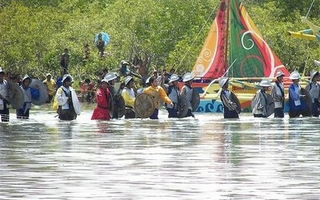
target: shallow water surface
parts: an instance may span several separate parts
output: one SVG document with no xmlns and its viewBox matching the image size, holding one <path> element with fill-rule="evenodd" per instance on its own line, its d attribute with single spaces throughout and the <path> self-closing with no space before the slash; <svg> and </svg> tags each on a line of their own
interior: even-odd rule
<svg viewBox="0 0 320 200">
<path fill-rule="evenodd" d="M 196 118 L 168 119 L 165 112 L 161 111 L 159 120 L 144 119 L 101 121 L 90 121 L 91 111 L 85 111 L 73 122 L 62 122 L 55 118 L 53 112 L 33 111 L 29 120 L 16 120 L 12 114 L 10 123 L 0 123 L 0 199 L 64 199 L 68 200 L 91 199 L 181 199 L 189 200 L 200 199 L 318 199 L 320 188 L 320 165 L 319 158 L 320 148 L 319 119 L 314 118 L 284 119 L 258 119 L 246 114 L 241 114 L 240 120 L 224 120 L 221 114 L 196 114 Z"/>
</svg>

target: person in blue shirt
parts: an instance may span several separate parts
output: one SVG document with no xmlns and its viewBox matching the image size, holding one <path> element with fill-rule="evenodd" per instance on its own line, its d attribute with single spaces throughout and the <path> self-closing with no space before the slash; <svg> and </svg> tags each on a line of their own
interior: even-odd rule
<svg viewBox="0 0 320 200">
<path fill-rule="evenodd" d="M 311 111 L 307 104 L 308 97 L 307 95 L 302 93 L 302 89 L 299 83 L 301 77 L 297 71 L 295 71 L 291 73 L 289 78 L 292 80 L 292 83 L 289 88 L 289 117 L 291 118 L 295 118 L 300 116 L 301 115 L 305 117 L 307 117 L 311 116 Z"/>
</svg>

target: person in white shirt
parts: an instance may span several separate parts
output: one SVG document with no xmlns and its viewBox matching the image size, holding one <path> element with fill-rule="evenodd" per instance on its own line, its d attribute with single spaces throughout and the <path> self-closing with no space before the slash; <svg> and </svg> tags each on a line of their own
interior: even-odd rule
<svg viewBox="0 0 320 200">
<path fill-rule="evenodd" d="M 54 102 L 54 108 L 58 107 L 57 110 L 59 117 L 60 120 L 73 120 L 77 118 L 77 115 L 80 115 L 80 104 L 77 96 L 75 91 L 74 90 L 71 86 L 73 82 L 73 77 L 69 74 L 65 74 L 62 79 L 62 81 L 63 85 L 57 90 Z"/>
</svg>

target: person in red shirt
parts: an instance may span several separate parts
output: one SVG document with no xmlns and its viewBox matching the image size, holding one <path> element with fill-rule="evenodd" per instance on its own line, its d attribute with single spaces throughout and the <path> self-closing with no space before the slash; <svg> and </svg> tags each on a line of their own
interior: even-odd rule
<svg viewBox="0 0 320 200">
<path fill-rule="evenodd" d="M 96 92 L 95 96 L 97 105 L 94 110 L 92 116 L 91 120 L 110 120 L 110 112 L 111 106 L 110 108 L 111 102 L 111 94 L 107 86 L 108 86 L 108 82 L 106 78 L 102 79 L 99 87 Z"/>
</svg>

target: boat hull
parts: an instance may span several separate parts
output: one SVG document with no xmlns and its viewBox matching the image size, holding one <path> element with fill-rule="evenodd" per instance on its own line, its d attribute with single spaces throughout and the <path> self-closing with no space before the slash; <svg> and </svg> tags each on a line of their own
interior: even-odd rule
<svg viewBox="0 0 320 200">
<path fill-rule="evenodd" d="M 206 98 L 200 100 L 200 103 L 198 107 L 195 112 L 203 112 L 222 113 L 223 111 L 223 106 L 221 100 L 216 98 L 212 99 Z M 251 99 L 248 99 L 240 96 L 240 97 L 238 96 L 239 101 L 240 101 L 242 112 L 252 112 L 251 103 Z M 289 108 L 289 104 L 287 100 L 285 103 L 284 111 L 287 112 L 288 112 Z M 252 96 L 253 98 L 253 95 Z"/>
</svg>

